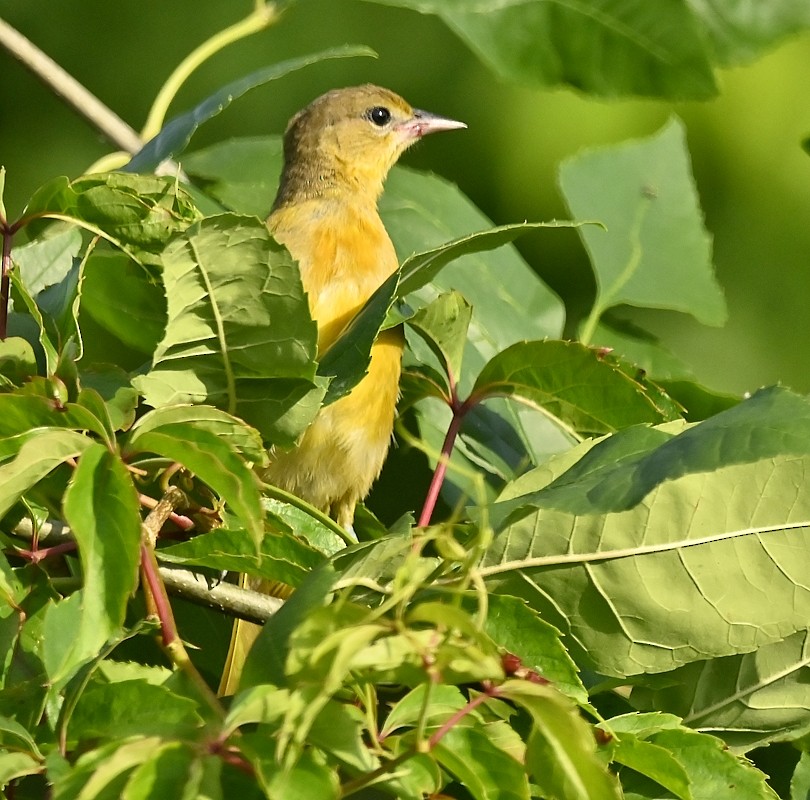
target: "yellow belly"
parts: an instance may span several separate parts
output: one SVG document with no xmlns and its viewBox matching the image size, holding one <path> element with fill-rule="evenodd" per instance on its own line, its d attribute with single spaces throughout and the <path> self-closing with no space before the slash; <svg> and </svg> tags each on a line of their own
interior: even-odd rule
<svg viewBox="0 0 810 800">
<path fill-rule="evenodd" d="M 266 474 L 269 481 L 301 497 L 330 515 L 345 527 L 351 525 L 355 504 L 367 494 L 381 469 L 390 444 L 397 400 L 403 342 L 401 330 L 390 330 L 382 333 L 372 348 L 368 373 L 350 394 L 322 409 L 292 451 L 275 453 Z M 344 209 L 329 215 L 310 212 L 304 207 L 277 212 L 269 221 L 274 234 L 299 262 L 304 288 L 308 295 L 311 313 L 318 324 L 320 351 L 326 349 L 379 286 L 398 267 L 394 249 L 376 213 Z"/>
</svg>

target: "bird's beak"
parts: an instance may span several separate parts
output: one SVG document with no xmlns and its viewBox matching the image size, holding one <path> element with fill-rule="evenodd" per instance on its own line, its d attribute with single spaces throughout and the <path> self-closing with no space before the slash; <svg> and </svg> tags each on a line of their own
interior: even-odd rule
<svg viewBox="0 0 810 800">
<path fill-rule="evenodd" d="M 402 133 L 404 138 L 409 140 L 420 138 L 426 134 L 443 131 L 466 128 L 465 123 L 436 115 L 426 111 L 414 109 L 413 116 L 396 127 Z"/>
</svg>

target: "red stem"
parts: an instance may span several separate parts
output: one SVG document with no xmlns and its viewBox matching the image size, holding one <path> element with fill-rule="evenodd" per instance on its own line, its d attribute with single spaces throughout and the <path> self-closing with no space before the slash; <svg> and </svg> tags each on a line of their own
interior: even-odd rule
<svg viewBox="0 0 810 800">
<path fill-rule="evenodd" d="M 496 697 L 499 693 L 498 687 L 490 683 L 486 683 L 484 687 L 485 691 L 470 701 L 463 707 L 456 712 L 430 737 L 428 744 L 430 749 L 433 749 L 444 736 L 462 719 L 480 705 L 492 697 Z"/>
<path fill-rule="evenodd" d="M 164 646 L 170 646 L 177 638 L 177 632 L 174 622 L 173 616 L 163 584 L 158 574 L 155 560 L 153 554 L 143 542 L 140 547 L 141 557 L 141 570 L 151 593 L 155 611 L 160 624 L 162 641 Z"/>
<path fill-rule="evenodd" d="M 189 531 L 193 529 L 195 525 L 194 521 L 188 517 L 172 511 L 168 516 L 168 520 L 172 522 L 179 528 L 184 531 Z M 139 494 L 139 502 L 142 507 L 150 509 L 154 509 L 158 505 L 158 501 L 144 494 Z"/>
<path fill-rule="evenodd" d="M 33 549 L 29 550 L 25 549 L 16 549 L 15 554 L 29 561 L 33 564 L 37 564 L 45 559 L 66 553 L 75 551 L 77 548 L 76 542 L 64 542 L 50 547 Z"/>
<path fill-rule="evenodd" d="M 440 457 L 436 466 L 418 522 L 418 527 L 425 527 L 430 524 L 431 519 L 447 469 L 455 442 L 465 416 L 478 401 L 477 397 L 472 396 L 463 402 L 459 402 L 453 385 L 453 396 L 451 402 L 451 408 L 454 413 L 442 446 Z"/>
</svg>

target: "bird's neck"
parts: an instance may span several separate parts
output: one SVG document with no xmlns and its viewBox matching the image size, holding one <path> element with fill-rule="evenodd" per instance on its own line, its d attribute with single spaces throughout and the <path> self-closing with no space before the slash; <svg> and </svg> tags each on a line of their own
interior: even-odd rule
<svg viewBox="0 0 810 800">
<path fill-rule="evenodd" d="M 350 168 L 346 165 L 311 159 L 286 164 L 282 174 L 278 191 L 273 207 L 274 211 L 282 207 L 303 202 L 323 199 L 331 204 L 335 203 L 376 209 L 377 201 L 382 191 L 383 178 Z"/>
</svg>

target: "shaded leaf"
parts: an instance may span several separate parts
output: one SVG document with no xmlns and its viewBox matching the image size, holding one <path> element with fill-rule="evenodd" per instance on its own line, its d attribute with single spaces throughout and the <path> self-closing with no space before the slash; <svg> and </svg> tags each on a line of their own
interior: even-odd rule
<svg viewBox="0 0 810 800">
<path fill-rule="evenodd" d="M 268 580 L 280 581 L 294 587 L 300 585 L 313 568 L 324 562 L 325 555 L 305 544 L 291 534 L 269 532 L 264 534 L 257 553 L 255 545 L 245 531 L 217 530 L 197 536 L 189 541 L 160 549 L 157 554 L 160 561 L 175 564 L 207 567 L 220 571 L 233 571 Z"/>
<path fill-rule="evenodd" d="M 534 0 L 374 0 L 382 4 L 409 7 L 427 13 L 437 13 L 470 47 L 479 57 L 502 77 L 525 83 L 551 86 L 564 83 L 590 93 L 611 97 L 628 94 L 666 97 L 674 99 L 706 99 L 717 91 L 702 31 L 688 3 L 682 2 L 651 6 L 614 0 L 593 0 L 589 2 L 563 5 Z"/>
<path fill-rule="evenodd" d="M 471 394 L 478 399 L 499 395 L 524 401 L 552 416 L 558 424 L 581 435 L 597 434 L 614 431 L 639 422 L 659 422 L 678 417 L 674 404 L 629 375 L 627 370 L 618 360 L 577 343 L 561 341 L 519 342 L 491 359 L 478 376 Z"/>
<path fill-rule="evenodd" d="M 123 625 L 127 602 L 137 586 L 140 557 L 141 521 L 138 496 L 129 473 L 121 460 L 99 444 L 94 444 L 82 454 L 65 494 L 64 505 L 65 518 L 78 545 L 85 586 L 82 609 L 82 624 L 76 648 L 84 654 L 97 649 Z M 51 675 L 55 680 L 63 676 Z"/>
<path fill-rule="evenodd" d="M 60 283 L 69 273 L 82 245 L 82 236 L 77 228 L 67 225 L 55 225 L 36 240 L 12 249 L 12 259 L 19 269 L 23 283 L 32 297 L 36 297 L 47 287 Z"/>
<path fill-rule="evenodd" d="M 527 743 L 526 764 L 534 783 L 539 786 L 543 795 L 552 798 L 587 797 L 591 800 L 618 800 L 621 796 L 617 780 L 610 775 L 597 758 L 595 742 L 591 729 L 579 716 L 570 701 L 551 688 L 527 681 L 509 680 L 499 688 L 499 696 L 511 700 L 526 709 L 532 717 L 533 727 Z"/>
<path fill-rule="evenodd" d="M 710 236 L 705 229 L 690 166 L 683 124 L 674 117 L 657 133 L 650 137 L 584 152 L 564 162 L 560 168 L 560 184 L 570 209 L 576 218 L 598 219 L 606 225 L 606 231 L 589 225 L 578 230 L 591 259 L 597 282 L 597 298 L 582 332 L 583 341 L 590 341 L 600 317 L 607 309 L 620 304 L 671 309 L 691 314 L 703 323 L 714 325 L 723 325 L 727 314 L 722 292 L 713 273 Z"/>
<path fill-rule="evenodd" d="M 732 748 L 746 750 L 775 741 L 795 739 L 810 730 L 810 690 L 804 677 L 810 662 L 810 637 L 805 629 L 796 633 L 782 641 L 763 646 L 754 652 L 697 662 L 657 676 L 650 676 L 632 690 L 631 701 L 635 707 L 667 710 L 684 718 L 685 725 L 721 736 Z"/>
<path fill-rule="evenodd" d="M 810 793 L 810 753 L 803 752 L 793 774 L 790 784 L 790 800 L 806 800 Z"/>
<path fill-rule="evenodd" d="M 148 172 L 154 170 L 161 162 L 182 152 L 199 126 L 221 112 L 233 101 L 252 89 L 307 66 L 329 59 L 376 55 L 370 48 L 353 45 L 346 45 L 310 55 L 281 62 L 263 68 L 223 86 L 191 110 L 173 119 L 131 159 L 124 169 L 129 172 Z"/>
</svg>

